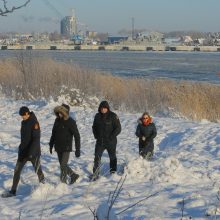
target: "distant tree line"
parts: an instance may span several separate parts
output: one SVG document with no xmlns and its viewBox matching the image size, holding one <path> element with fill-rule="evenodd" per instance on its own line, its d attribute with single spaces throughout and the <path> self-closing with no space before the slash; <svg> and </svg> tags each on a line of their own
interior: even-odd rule
<svg viewBox="0 0 220 220">
<path fill-rule="evenodd" d="M 191 36 L 193 40 L 194 39 L 203 38 L 207 38 L 208 34 L 209 33 L 204 32 L 194 31 L 170 31 L 172 32 L 168 32 L 164 33 L 164 37 L 167 38 L 175 38 L 183 36 Z"/>
</svg>

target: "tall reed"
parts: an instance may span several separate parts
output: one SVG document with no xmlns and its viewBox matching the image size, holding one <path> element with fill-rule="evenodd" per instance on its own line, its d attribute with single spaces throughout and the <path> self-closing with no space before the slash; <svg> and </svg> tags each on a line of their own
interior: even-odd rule
<svg viewBox="0 0 220 220">
<path fill-rule="evenodd" d="M 161 113 L 175 113 L 191 119 L 199 120 L 202 119 L 207 119 L 211 121 L 220 121 L 220 86 L 206 83 L 198 83 L 186 81 L 158 80 L 152 80 L 136 78 L 124 78 L 77 66 L 55 61 L 51 59 L 39 58 L 34 58 L 31 56 L 25 56 L 21 55 L 15 59 L 10 59 L 0 60 L 0 83 L 3 91 L 6 95 L 14 97 L 18 99 L 33 99 L 54 97 L 55 101 L 60 94 L 62 85 L 66 87 L 65 92 L 68 94 L 72 88 L 79 89 L 82 97 L 89 96 L 95 96 L 101 99 L 106 99 L 110 102 L 114 109 L 119 109 L 134 112 L 139 112 L 148 111 L 152 114 Z"/>
</svg>

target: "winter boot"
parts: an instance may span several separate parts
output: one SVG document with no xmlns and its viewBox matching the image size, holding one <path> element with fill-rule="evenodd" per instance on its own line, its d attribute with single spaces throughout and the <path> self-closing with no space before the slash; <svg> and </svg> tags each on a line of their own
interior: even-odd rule
<svg viewBox="0 0 220 220">
<path fill-rule="evenodd" d="M 117 159 L 115 158 L 116 159 L 111 160 L 113 159 L 110 159 L 110 172 L 111 174 L 116 173 L 117 169 Z"/>
<path fill-rule="evenodd" d="M 79 177 L 79 175 L 75 173 L 74 173 L 70 176 L 70 180 L 69 184 L 72 184 L 76 182 L 76 181 Z"/>
<path fill-rule="evenodd" d="M 151 160 L 152 156 L 153 156 L 152 152 L 148 152 L 145 157 L 147 160 Z"/>
<path fill-rule="evenodd" d="M 4 192 L 1 196 L 2 198 L 6 198 L 16 196 L 16 191 L 12 190 Z"/>
<path fill-rule="evenodd" d="M 45 178 L 44 178 L 40 180 L 39 183 L 44 184 L 46 183 Z"/>
</svg>

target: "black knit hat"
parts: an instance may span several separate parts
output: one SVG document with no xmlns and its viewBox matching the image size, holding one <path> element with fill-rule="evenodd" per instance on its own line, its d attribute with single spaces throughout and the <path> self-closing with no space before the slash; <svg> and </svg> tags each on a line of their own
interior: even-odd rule
<svg viewBox="0 0 220 220">
<path fill-rule="evenodd" d="M 22 116 L 26 114 L 26 113 L 30 113 L 29 108 L 25 106 L 22 106 L 19 111 L 19 115 Z"/>
</svg>

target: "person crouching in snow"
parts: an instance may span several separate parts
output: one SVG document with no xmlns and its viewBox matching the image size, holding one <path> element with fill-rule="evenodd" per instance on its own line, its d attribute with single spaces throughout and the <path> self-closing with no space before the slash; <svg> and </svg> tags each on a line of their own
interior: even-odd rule
<svg viewBox="0 0 220 220">
<path fill-rule="evenodd" d="M 139 138 L 139 154 L 144 158 L 150 159 L 153 155 L 154 149 L 154 144 L 153 139 L 156 137 L 157 133 L 156 127 L 152 119 L 149 114 L 150 113 L 145 112 L 141 115 L 143 116 L 138 120 L 138 124 L 135 135 Z"/>
<path fill-rule="evenodd" d="M 55 120 L 52 131 L 52 133 L 49 144 L 50 148 L 50 153 L 52 154 L 53 147 L 57 153 L 60 165 L 61 173 L 60 178 L 62 183 L 67 183 L 67 174 L 71 178 L 69 183 L 72 184 L 79 178 L 79 175 L 74 172 L 68 165 L 68 161 L 69 159 L 70 153 L 72 150 L 72 145 L 73 137 L 74 135 L 75 143 L 75 149 L 76 147 L 75 155 L 77 158 L 80 157 L 80 136 L 76 123 L 76 121 L 69 116 L 69 112 L 70 108 L 67 104 L 63 104 L 60 106 L 55 107 L 54 112 L 57 117 Z"/>
</svg>

